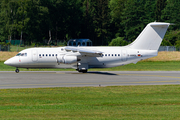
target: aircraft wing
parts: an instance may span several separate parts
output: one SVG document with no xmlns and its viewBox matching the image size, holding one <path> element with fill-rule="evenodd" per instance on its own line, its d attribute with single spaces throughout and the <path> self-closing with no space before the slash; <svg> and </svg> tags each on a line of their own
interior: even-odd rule
<svg viewBox="0 0 180 120">
<path fill-rule="evenodd" d="M 87 56 L 94 57 L 98 57 L 102 56 L 102 52 L 95 50 L 87 49 L 79 47 L 65 47 L 66 52 L 67 51 L 78 52 L 82 55 L 80 56 Z"/>
</svg>

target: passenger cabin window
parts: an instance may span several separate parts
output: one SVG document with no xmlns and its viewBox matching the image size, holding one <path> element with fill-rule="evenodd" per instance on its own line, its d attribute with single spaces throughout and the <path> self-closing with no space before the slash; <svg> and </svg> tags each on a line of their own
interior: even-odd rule
<svg viewBox="0 0 180 120">
<path fill-rule="evenodd" d="M 104 54 L 101 56 L 115 56 L 116 57 L 121 55 L 119 54 Z"/>
<path fill-rule="evenodd" d="M 48 55 L 51 56 L 51 54 Z"/>
<path fill-rule="evenodd" d="M 51 55 L 54 57 L 54 54 Z"/>
</svg>

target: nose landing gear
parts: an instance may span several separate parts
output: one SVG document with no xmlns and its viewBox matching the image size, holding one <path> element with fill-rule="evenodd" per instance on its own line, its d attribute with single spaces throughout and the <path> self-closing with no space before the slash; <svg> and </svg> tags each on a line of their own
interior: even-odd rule
<svg viewBox="0 0 180 120">
<path fill-rule="evenodd" d="M 17 73 L 19 73 L 19 69 L 17 67 L 15 71 Z"/>
</svg>

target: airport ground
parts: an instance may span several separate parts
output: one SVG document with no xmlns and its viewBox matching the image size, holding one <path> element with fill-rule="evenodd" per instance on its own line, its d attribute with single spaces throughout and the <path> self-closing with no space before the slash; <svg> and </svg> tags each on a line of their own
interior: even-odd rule
<svg viewBox="0 0 180 120">
<path fill-rule="evenodd" d="M 10 68 L 4 67 L 3 62 L 0 62 L 0 68 L 9 71 L 7 72 L 0 72 L 1 87 L 0 92 L 0 118 L 3 119 L 79 119 L 129 119 L 127 120 L 136 119 L 179 119 L 180 115 L 179 113 L 180 105 L 180 84 L 180 67 L 179 52 L 168 53 L 164 54 L 165 58 L 157 56 L 160 60 L 152 60 L 152 59 L 137 63 L 136 65 L 132 64 L 115 68 L 109 69 L 109 72 L 104 69 L 106 71 L 96 72 L 101 69 L 96 69 L 85 74 L 81 74 L 75 71 L 72 72 L 71 69 L 61 72 L 63 71 L 37 72 L 33 71 L 29 72 L 24 69 L 19 70 L 23 71 L 18 74 L 10 71 L 14 71 L 14 68 Z M 70 78 L 72 79 L 74 86 L 60 86 L 67 84 Z M 14 86 L 10 89 L 6 89 L 9 81 L 9 85 Z M 31 86 L 35 86 L 35 84 L 40 85 L 35 88 L 28 88 Z M 59 83 L 53 81 L 53 75 Z M 32 83 L 26 83 L 29 78 Z M 53 85 L 51 86 L 46 86 L 46 83 Z M 101 78 L 101 82 L 95 81 Z M 82 82 L 86 82 L 90 85 L 86 85 Z M 168 56 L 172 60 L 167 60 Z M 129 85 L 127 80 L 131 80 Z M 127 72 L 130 69 L 134 71 Z M 163 70 L 162 74 L 159 70 Z M 77 80 L 81 78 L 81 82 Z M 148 72 L 150 71 L 156 71 L 154 72 Z M 81 86 L 75 86 L 79 84 Z M 144 83 L 149 85 L 142 84 Z"/>
<path fill-rule="evenodd" d="M 48 119 L 83 119 L 109 119 L 107 120 L 126 119 L 130 120 L 139 119 L 169 119 L 178 120 L 180 116 L 179 112 L 180 106 L 180 84 L 180 71 L 112 71 L 90 72 L 83 74 L 76 71 L 23 71 L 17 74 L 14 71 L 10 72 L 5 72 L 1 71 L 0 74 L 0 119 Z"/>
<path fill-rule="evenodd" d="M 79 73 L 76 71 L 22 71 L 19 73 L 12 72 L 8 71 L 0 71 L 0 89 L 25 88 L 35 88 L 56 87 L 81 87 L 90 86 L 95 87 L 100 86 L 104 87 L 105 86 L 109 86 L 140 85 L 163 85 L 176 84 L 180 84 L 180 71 L 100 71 L 96 72 L 94 71 L 90 71 L 87 73 Z"/>
</svg>

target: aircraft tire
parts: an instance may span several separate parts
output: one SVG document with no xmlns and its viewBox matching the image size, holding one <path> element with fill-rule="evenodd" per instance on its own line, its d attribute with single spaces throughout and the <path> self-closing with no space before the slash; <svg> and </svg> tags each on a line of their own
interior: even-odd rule
<svg viewBox="0 0 180 120">
<path fill-rule="evenodd" d="M 87 73 L 87 68 L 86 70 L 82 70 L 82 73 Z"/>
<path fill-rule="evenodd" d="M 78 72 L 87 73 L 88 70 L 87 69 L 85 70 L 78 70 Z"/>
<path fill-rule="evenodd" d="M 15 72 L 18 73 L 19 73 L 19 69 L 16 69 Z"/>
</svg>

